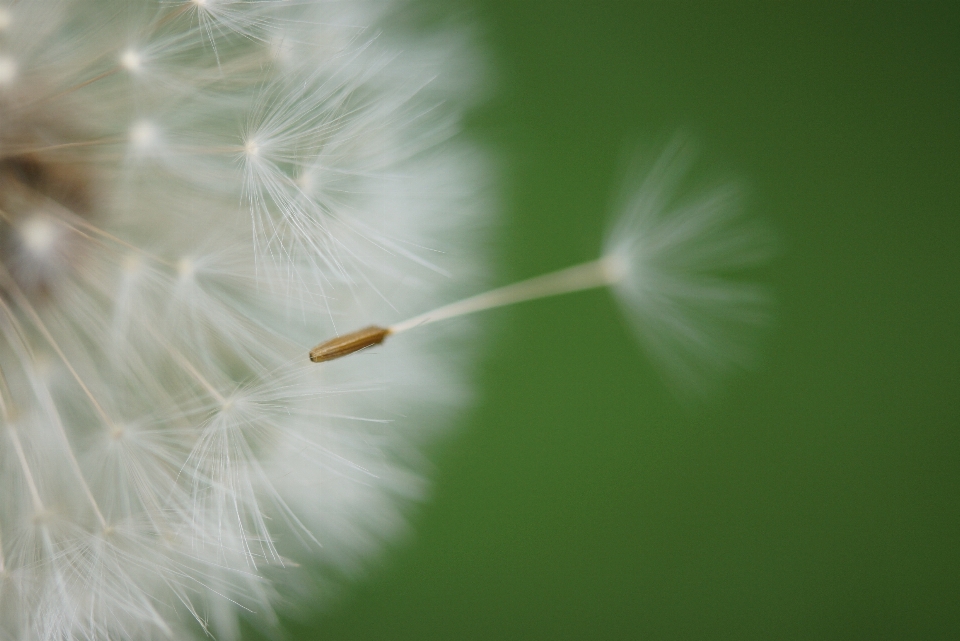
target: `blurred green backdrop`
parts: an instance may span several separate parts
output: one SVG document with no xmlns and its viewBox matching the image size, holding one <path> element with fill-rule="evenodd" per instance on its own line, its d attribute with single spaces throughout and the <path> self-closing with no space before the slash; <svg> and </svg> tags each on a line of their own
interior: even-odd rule
<svg viewBox="0 0 960 641">
<path fill-rule="evenodd" d="M 497 282 L 504 283 L 596 256 L 623 154 L 631 142 L 662 144 L 678 128 L 694 134 L 710 163 L 745 182 L 750 210 L 773 221 L 781 240 L 781 254 L 765 275 L 777 290 L 779 323 L 760 372 L 733 381 L 726 393 L 695 411 L 680 406 L 632 340 L 609 295 L 601 291 L 525 305 L 489 315 L 497 330 L 485 351 L 478 402 L 458 434 L 436 450 L 435 498 L 414 515 L 415 537 L 376 560 L 368 579 L 347 589 L 338 603 L 298 632 L 304 639 L 813 639 L 960 638 L 960 375 L 958 316 L 960 305 L 960 24 L 956 3 L 695 3 L 528 0 L 480 0 L 456 5 L 479 24 L 496 72 L 497 94 L 472 122 L 472 133 L 503 155 L 504 222 Z"/>
</svg>

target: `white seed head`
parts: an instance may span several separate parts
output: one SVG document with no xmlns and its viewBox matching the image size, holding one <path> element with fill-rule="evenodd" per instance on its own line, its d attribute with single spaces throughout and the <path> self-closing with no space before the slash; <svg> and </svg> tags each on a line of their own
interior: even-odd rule
<svg viewBox="0 0 960 641">
<path fill-rule="evenodd" d="M 467 396 L 462 360 L 418 348 L 416 340 L 347 364 L 318 369 L 306 356 L 312 342 L 339 327 L 432 307 L 483 270 L 476 231 L 489 211 L 479 194 L 486 163 L 469 141 L 452 136 L 467 105 L 444 81 L 452 70 L 472 67 L 471 53 L 452 38 L 424 38 L 397 29 L 396 39 L 378 37 L 389 2 L 318 0 L 279 2 L 28 0 L 0 12 L 0 150 L 0 479 L 0 639 L 236 639 L 244 616 L 263 628 L 276 624 L 278 604 L 313 603 L 403 529 L 406 506 L 425 495 L 424 471 L 411 453 Z M 323 194 L 310 181 L 323 160 Z M 132 81 L 149 60 L 150 82 Z M 319 575 L 296 569 L 297 565 L 333 568 Z"/>
</svg>

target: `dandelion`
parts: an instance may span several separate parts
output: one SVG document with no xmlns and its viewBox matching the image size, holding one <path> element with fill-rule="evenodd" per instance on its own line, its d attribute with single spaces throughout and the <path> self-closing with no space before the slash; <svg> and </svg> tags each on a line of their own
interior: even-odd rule
<svg viewBox="0 0 960 641">
<path fill-rule="evenodd" d="M 763 294 L 731 273 L 763 257 L 754 236 L 728 212 L 730 194 L 722 190 L 688 203 L 674 201 L 688 156 L 676 145 L 633 190 L 600 260 L 439 307 L 481 278 L 478 232 L 488 209 L 480 197 L 485 161 L 455 134 L 477 80 L 464 34 L 448 31 L 412 40 L 381 34 L 390 6 L 383 2 L 301 0 L 24 0 L 0 5 L 0 470 L 0 634 L 15 639 L 238 638 L 241 619 L 269 628 L 279 603 L 318 598 L 327 586 L 308 579 L 350 573 L 385 539 L 402 529 L 404 505 L 425 493 L 418 444 L 464 400 L 468 389 L 457 338 L 438 326 L 376 352 L 319 366 L 304 358 L 317 335 L 340 336 L 312 350 L 311 361 L 328 361 L 442 319 L 523 300 L 598 286 L 611 286 L 649 349 L 676 378 L 696 385 L 744 359 L 751 327 L 763 321 Z M 391 325 L 341 334 L 376 318 L 406 318 Z M 297 572 L 306 563 L 324 572 Z"/>
<path fill-rule="evenodd" d="M 240 618 L 269 627 L 277 603 L 317 597 L 325 588 L 292 568 L 308 563 L 342 576 L 403 526 L 403 505 L 424 493 L 416 444 L 465 397 L 464 369 L 438 352 L 412 347 L 322 370 L 303 361 L 312 338 L 368 317 L 434 306 L 481 271 L 475 240 L 486 208 L 476 193 L 484 175 L 483 158 L 455 136 L 476 67 L 461 32 L 394 41 L 376 28 L 387 19 L 388 3 L 258 0 L 28 0 L 0 5 L 0 465 L 4 490 L 0 512 L 0 637 L 22 639 L 238 638 Z"/>
</svg>

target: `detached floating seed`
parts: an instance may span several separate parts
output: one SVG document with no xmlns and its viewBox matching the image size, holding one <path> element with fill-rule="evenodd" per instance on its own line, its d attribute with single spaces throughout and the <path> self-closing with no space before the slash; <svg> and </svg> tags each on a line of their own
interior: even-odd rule
<svg viewBox="0 0 960 641">
<path fill-rule="evenodd" d="M 323 362 L 336 359 L 383 342 L 388 335 L 397 334 L 432 323 L 506 305 L 562 294 L 616 284 L 621 281 L 626 273 L 622 259 L 614 254 L 592 261 L 502 287 L 455 302 L 387 327 L 371 326 L 322 343 L 310 350 L 310 361 Z"/>
<path fill-rule="evenodd" d="M 382 343 L 387 336 L 391 334 L 391 329 L 375 326 L 370 326 L 360 330 L 340 336 L 322 343 L 313 348 L 309 354 L 311 361 L 319 363 L 336 359 L 353 353 L 371 346 Z"/>
</svg>

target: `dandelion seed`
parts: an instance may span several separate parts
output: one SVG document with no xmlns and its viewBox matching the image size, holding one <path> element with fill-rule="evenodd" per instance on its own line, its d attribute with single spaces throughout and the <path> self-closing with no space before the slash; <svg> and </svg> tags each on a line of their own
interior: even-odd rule
<svg viewBox="0 0 960 641">
<path fill-rule="evenodd" d="M 394 333 L 390 328 L 371 326 L 339 337 L 323 343 L 312 349 L 310 353 L 310 361 L 315 362 L 323 362 L 336 359 L 382 343 L 389 334 Z"/>
<path fill-rule="evenodd" d="M 758 331 L 769 323 L 770 298 L 764 287 L 737 279 L 737 272 L 764 263 L 770 256 L 770 236 L 756 222 L 742 218 L 735 205 L 735 191 L 728 185 L 693 198 L 681 199 L 674 192 L 693 162 L 690 142 L 678 137 L 638 184 L 630 184 L 621 214 L 612 225 L 602 258 L 460 300 L 386 327 L 370 327 L 323 342 L 310 350 L 310 361 L 321 362 L 337 359 L 383 342 L 388 337 L 440 321 L 491 309 L 546 297 L 608 286 L 616 295 L 643 344 L 663 366 L 678 392 L 702 394 L 731 369 L 748 366 L 753 360 Z"/>
</svg>

